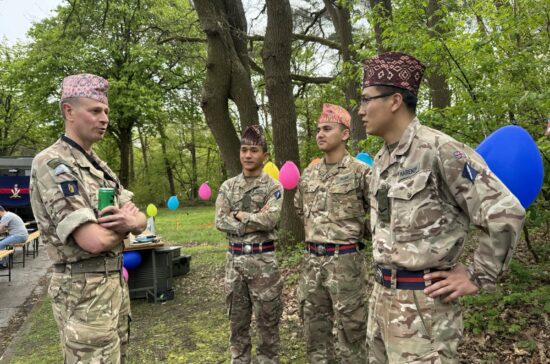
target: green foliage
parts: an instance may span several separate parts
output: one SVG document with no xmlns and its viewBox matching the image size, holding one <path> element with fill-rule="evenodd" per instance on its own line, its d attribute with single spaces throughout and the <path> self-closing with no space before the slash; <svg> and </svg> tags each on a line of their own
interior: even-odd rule
<svg viewBox="0 0 550 364">
<path fill-rule="evenodd" d="M 226 312 L 223 280 L 226 251 L 225 238 L 212 225 L 215 210 L 211 207 L 186 208 L 175 211 L 160 209 L 156 221 L 158 233 L 171 244 L 181 245 L 183 254 L 192 255 L 190 274 L 174 279 L 175 300 L 154 304 L 139 300 L 132 300 L 132 323 L 128 359 L 127 363 L 219 363 L 228 361 L 230 357 L 228 346 L 229 327 Z M 49 299 L 44 298 L 35 308 L 27 319 L 30 329 L 17 340 L 15 355 L 11 360 L 15 363 L 62 363 L 57 327 L 53 318 Z M 281 363 L 305 363 L 302 341 L 295 338 L 300 329 L 292 322 L 283 321 L 281 328 Z"/>
<path fill-rule="evenodd" d="M 485 332 L 493 334 L 515 334 L 542 320 L 550 305 L 550 286 L 540 284 L 540 282 L 549 281 L 549 267 L 545 265 L 528 266 L 514 261 L 511 263 L 509 279 L 495 293 L 483 293 L 477 296 L 467 296 L 462 299 L 463 304 L 470 314 L 465 316 L 464 321 L 465 328 L 475 335 Z"/>
<path fill-rule="evenodd" d="M 40 147 L 47 145 L 47 139 L 45 136 L 50 134 L 48 126 L 41 123 L 36 123 L 36 112 L 29 105 L 29 96 L 24 92 L 24 88 L 19 79 L 26 73 L 23 60 L 25 49 L 19 45 L 9 47 L 0 42 L 0 156 L 19 155 L 33 155 L 38 151 Z"/>
</svg>

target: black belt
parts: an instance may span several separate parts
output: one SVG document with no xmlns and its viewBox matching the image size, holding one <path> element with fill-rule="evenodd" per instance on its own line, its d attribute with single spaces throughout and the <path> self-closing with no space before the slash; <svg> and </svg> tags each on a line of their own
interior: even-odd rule
<svg viewBox="0 0 550 364">
<path fill-rule="evenodd" d="M 92 258 L 72 263 L 58 263 L 53 265 L 55 272 L 60 273 L 68 272 L 75 273 L 99 273 L 120 272 L 122 269 L 122 256 L 116 257 L 100 257 Z"/>
<path fill-rule="evenodd" d="M 275 249 L 274 241 L 268 241 L 261 243 L 235 243 L 229 242 L 228 251 L 235 255 L 242 255 L 259 254 L 269 252 L 273 252 Z"/>
<path fill-rule="evenodd" d="M 310 253 L 319 256 L 328 256 L 348 254 L 357 252 L 364 249 L 365 245 L 362 243 L 347 244 L 321 243 L 307 242 L 307 246 L 306 250 Z"/>
<path fill-rule="evenodd" d="M 422 270 L 420 271 L 396 270 L 396 288 L 406 290 L 424 290 L 427 286 L 423 277 L 425 274 L 438 271 L 447 270 L 449 269 L 430 269 L 426 271 Z M 375 276 L 374 274 L 375 281 L 387 288 L 391 288 L 392 270 L 383 268 L 379 266 L 375 266 Z M 432 284 L 443 279 L 442 278 L 431 279 Z"/>
</svg>

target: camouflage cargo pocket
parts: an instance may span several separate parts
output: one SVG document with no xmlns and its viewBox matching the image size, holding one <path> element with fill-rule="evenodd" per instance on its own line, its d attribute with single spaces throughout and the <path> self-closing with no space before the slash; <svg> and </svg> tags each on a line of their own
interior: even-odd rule
<svg viewBox="0 0 550 364">
<path fill-rule="evenodd" d="M 419 172 L 412 177 L 406 178 L 391 186 L 388 192 L 388 196 L 391 200 L 391 218 L 393 226 L 393 230 L 397 241 L 411 241 L 439 235 L 443 230 L 450 219 L 445 212 L 442 204 L 433 188 L 429 184 L 431 171 L 427 170 Z"/>
<path fill-rule="evenodd" d="M 316 205 L 317 201 L 316 199 L 319 189 L 319 185 L 314 182 L 310 182 L 304 187 L 303 196 L 303 207 L 305 216 L 309 216 L 309 212 L 315 212 L 319 210 L 319 206 Z"/>
<path fill-rule="evenodd" d="M 266 203 L 267 189 L 263 187 L 259 187 L 250 192 L 251 200 L 251 208 L 250 212 L 255 213 L 259 212 L 263 207 Z"/>
<path fill-rule="evenodd" d="M 261 301 L 271 301 L 280 296 L 281 295 L 283 282 L 278 266 L 276 256 L 274 252 L 267 252 L 269 253 L 260 254 L 256 256 L 258 266 L 253 278 L 249 283 L 249 287 L 251 294 Z"/>
<path fill-rule="evenodd" d="M 85 281 L 82 279 L 72 278 L 70 274 L 60 273 L 53 273 L 48 292 L 52 300 L 52 304 L 60 308 L 64 317 L 68 318 L 72 315 L 80 300 L 85 287 Z"/>
<path fill-rule="evenodd" d="M 65 351 L 67 362 L 91 362 L 95 359 L 101 358 L 97 362 L 114 363 L 120 363 L 120 341 L 116 327 L 117 321 L 108 321 L 91 324 L 82 322 L 75 319 L 70 319 L 67 323 L 64 329 L 65 347 Z"/>
<path fill-rule="evenodd" d="M 346 298 L 346 300 L 338 303 L 337 305 L 338 309 L 338 317 L 337 321 L 344 333 L 349 343 L 353 343 L 360 339 L 364 340 L 365 338 L 367 326 L 367 314 L 365 296 L 360 292 L 357 293 Z"/>
<path fill-rule="evenodd" d="M 80 321 L 87 323 L 92 323 L 110 320 L 117 321 L 122 306 L 124 290 L 120 283 L 120 277 L 117 273 L 106 276 L 102 273 L 85 273 L 84 278 L 85 286 L 81 293 L 73 313 Z"/>
<path fill-rule="evenodd" d="M 357 196 L 355 180 L 350 178 L 344 182 L 336 183 L 330 186 L 329 190 L 330 196 L 329 202 L 330 204 L 329 209 L 336 219 L 348 219 L 365 215 L 365 211 L 363 209 L 362 201 L 359 200 Z"/>
</svg>

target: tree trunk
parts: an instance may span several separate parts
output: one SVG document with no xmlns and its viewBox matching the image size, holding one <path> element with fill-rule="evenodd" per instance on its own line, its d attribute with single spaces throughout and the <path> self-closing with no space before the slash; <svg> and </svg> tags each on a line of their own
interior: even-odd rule
<svg viewBox="0 0 550 364">
<path fill-rule="evenodd" d="M 138 133 L 140 141 L 144 168 L 145 175 L 148 171 L 148 164 L 147 145 L 147 141 L 146 137 L 143 133 L 142 129 L 138 125 Z"/>
<path fill-rule="evenodd" d="M 194 4 L 203 30 L 207 37 L 208 52 L 206 77 L 203 88 L 203 92 L 201 105 L 208 125 L 220 149 L 221 155 L 230 176 L 237 175 L 242 170 L 239 159 L 239 150 L 240 144 L 238 136 L 230 117 L 228 100 L 233 99 L 239 111 L 241 129 L 253 124 L 258 124 L 258 110 L 251 82 L 245 38 L 246 34 L 246 20 L 241 0 L 195 0 Z"/>
<path fill-rule="evenodd" d="M 377 53 L 379 54 L 388 51 L 383 44 L 384 38 L 385 22 L 391 20 L 392 16 L 392 7 L 391 0 L 369 0 L 369 2 L 371 9 L 374 13 L 375 17 L 374 25 L 375 37 L 377 48 Z"/>
<path fill-rule="evenodd" d="M 439 109 L 449 107 L 451 104 L 451 92 L 449 87 L 447 78 L 443 72 L 439 69 L 435 69 L 434 72 L 427 76 L 427 81 L 429 86 L 432 103 L 432 107 Z M 429 35 L 436 40 L 445 32 L 445 29 L 441 26 L 443 18 L 440 11 L 441 9 L 438 0 L 429 0 L 427 8 L 427 14 L 428 18 L 427 22 Z"/>
<path fill-rule="evenodd" d="M 191 155 L 191 179 L 190 183 L 191 187 L 191 198 L 196 200 L 198 192 L 198 177 L 197 166 L 196 147 L 195 128 L 194 123 L 191 126 L 191 142 L 189 146 L 189 150 Z"/>
<path fill-rule="evenodd" d="M 292 161 L 299 167 L 299 153 L 297 135 L 296 116 L 290 71 L 291 48 L 292 42 L 292 11 L 288 0 L 266 0 L 268 18 L 264 46 L 262 55 L 265 72 L 266 91 L 269 101 L 272 119 L 273 133 L 273 142 L 275 151 L 276 163 L 279 167 L 286 161 Z M 281 218 L 281 228 L 284 232 L 280 238 L 282 243 L 290 243 L 304 240 L 304 234 L 302 222 L 296 214 L 293 203 L 295 190 L 285 190 Z"/>
<path fill-rule="evenodd" d="M 167 138 L 163 123 L 162 121 L 158 121 L 157 125 L 157 129 L 159 133 L 160 138 L 161 148 L 163 159 L 164 164 L 167 178 L 168 178 L 169 185 L 170 197 L 176 195 L 175 185 L 174 180 L 174 176 L 171 163 L 167 154 L 167 150 L 166 145 L 168 139 Z"/>
<path fill-rule="evenodd" d="M 353 43 L 352 29 L 349 9 L 342 5 L 337 5 L 333 0 L 324 0 L 325 5 L 330 15 L 341 44 L 340 53 L 342 57 L 342 61 L 348 66 L 352 66 L 352 60 L 356 57 L 356 53 L 352 51 L 351 47 Z M 354 73 L 352 68 L 351 73 L 347 75 L 347 81 L 344 87 L 344 91 L 346 102 L 346 109 L 349 111 L 352 118 L 351 123 L 351 147 L 355 153 L 361 151 L 357 144 L 367 137 L 360 117 L 358 113 L 361 96 L 360 91 L 361 85 L 352 74 Z"/>
<path fill-rule="evenodd" d="M 129 168 L 130 182 L 133 182 L 135 179 L 135 167 L 134 152 L 133 143 L 130 144 L 129 153 Z"/>
<path fill-rule="evenodd" d="M 119 178 L 122 185 L 128 187 L 130 180 L 130 150 L 132 142 L 132 127 L 133 123 L 129 122 L 130 123 L 123 123 L 119 124 L 118 128 L 118 132 L 120 157 L 120 167 Z"/>
</svg>

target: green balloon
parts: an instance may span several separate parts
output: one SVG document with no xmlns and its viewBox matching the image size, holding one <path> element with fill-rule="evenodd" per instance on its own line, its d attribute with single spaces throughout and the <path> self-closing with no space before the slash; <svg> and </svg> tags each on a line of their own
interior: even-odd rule
<svg viewBox="0 0 550 364">
<path fill-rule="evenodd" d="M 146 209 L 147 215 L 150 217 L 154 217 L 156 216 L 158 212 L 157 207 L 153 204 L 149 204 Z"/>
</svg>

